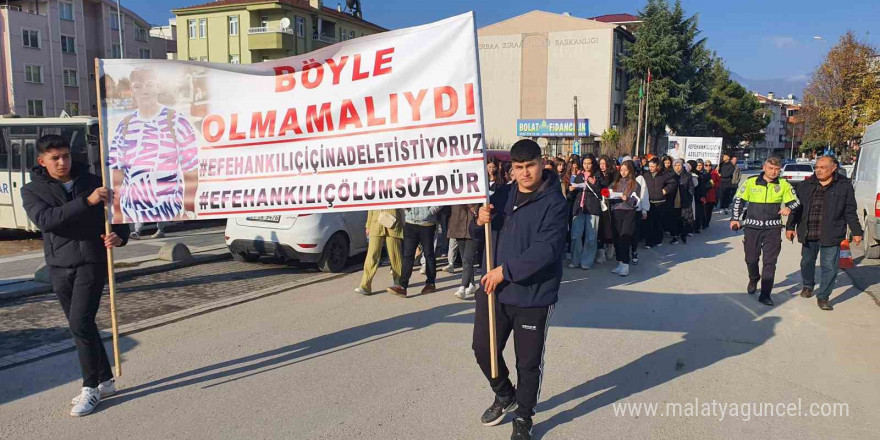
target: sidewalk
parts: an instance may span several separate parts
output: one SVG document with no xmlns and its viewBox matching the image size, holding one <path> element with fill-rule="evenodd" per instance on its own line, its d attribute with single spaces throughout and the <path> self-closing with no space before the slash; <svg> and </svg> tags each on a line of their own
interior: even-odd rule
<svg viewBox="0 0 880 440">
<path fill-rule="evenodd" d="M 224 227 L 212 227 L 204 229 L 193 229 L 176 232 L 167 232 L 165 238 L 155 239 L 130 240 L 126 246 L 114 250 L 117 279 L 148 273 L 152 273 L 185 266 L 224 259 L 230 257 L 224 242 Z M 0 278 L 0 300 L 47 292 L 51 290 L 48 284 L 34 280 L 35 271 L 44 263 L 43 252 L 33 252 L 15 256 L 0 258 L 0 265 L 3 269 Z M 179 242 L 185 244 L 193 255 L 193 261 L 184 264 L 171 262 L 157 259 L 160 247 L 169 242 Z"/>
</svg>

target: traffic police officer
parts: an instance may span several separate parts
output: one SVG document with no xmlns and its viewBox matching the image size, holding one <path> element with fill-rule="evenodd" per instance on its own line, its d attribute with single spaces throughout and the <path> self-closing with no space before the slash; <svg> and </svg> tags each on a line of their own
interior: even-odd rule
<svg viewBox="0 0 880 440">
<path fill-rule="evenodd" d="M 745 229 L 745 237 L 744 241 L 745 257 L 749 275 L 748 294 L 755 294 L 759 279 L 761 283 L 760 303 L 770 306 L 774 305 L 769 295 L 773 287 L 777 260 L 782 244 L 781 232 L 784 226 L 781 216 L 786 216 L 800 205 L 792 187 L 788 181 L 779 178 L 781 169 L 781 160 L 776 156 L 767 158 L 763 166 L 763 172 L 746 180 L 736 193 L 730 225 L 732 230 Z M 759 271 L 759 259 L 763 253 L 763 270 Z"/>
</svg>

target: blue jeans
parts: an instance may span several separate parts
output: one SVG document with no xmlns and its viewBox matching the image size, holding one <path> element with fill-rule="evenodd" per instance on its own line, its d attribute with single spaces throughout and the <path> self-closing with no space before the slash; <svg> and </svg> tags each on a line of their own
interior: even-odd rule
<svg viewBox="0 0 880 440">
<path fill-rule="evenodd" d="M 820 246 L 819 241 L 804 241 L 802 248 L 801 273 L 804 287 L 810 288 L 814 288 L 815 284 L 815 268 L 817 257 L 819 255 L 821 275 L 821 281 L 818 289 L 815 289 L 814 292 L 817 298 L 828 299 L 833 289 L 838 273 L 840 250 L 840 246 Z"/>
<path fill-rule="evenodd" d="M 594 262 L 596 256 L 598 241 L 598 236 L 599 216 L 582 213 L 574 218 L 572 222 L 572 245 L 571 260 L 574 265 L 586 268 L 591 268 Z"/>
</svg>

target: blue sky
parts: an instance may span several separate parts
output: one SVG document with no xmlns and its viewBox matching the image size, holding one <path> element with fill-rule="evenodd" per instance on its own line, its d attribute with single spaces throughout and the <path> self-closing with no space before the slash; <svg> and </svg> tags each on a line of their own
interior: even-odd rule
<svg viewBox="0 0 880 440">
<path fill-rule="evenodd" d="M 729 69 L 747 78 L 760 79 L 803 77 L 809 75 L 839 37 L 849 29 L 876 46 L 880 46 L 880 0 L 845 0 L 836 2 L 825 0 L 682 0 L 688 14 L 699 14 L 701 28 L 710 48 L 724 58 Z M 536 9 L 559 13 L 568 12 L 575 16 L 584 17 L 623 12 L 635 14 L 645 4 L 645 0 L 529 1 L 521 0 L 442 0 L 431 2 L 420 0 L 362 0 L 365 19 L 391 29 L 426 23 L 471 10 L 475 10 L 479 26 L 485 26 Z M 122 0 L 123 5 L 133 10 L 152 23 L 167 23 L 171 9 L 205 2 L 207 0 Z M 325 1 L 326 6 L 335 7 L 338 1 L 344 5 L 345 0 Z M 816 40 L 813 36 L 822 36 L 823 40 Z"/>
</svg>

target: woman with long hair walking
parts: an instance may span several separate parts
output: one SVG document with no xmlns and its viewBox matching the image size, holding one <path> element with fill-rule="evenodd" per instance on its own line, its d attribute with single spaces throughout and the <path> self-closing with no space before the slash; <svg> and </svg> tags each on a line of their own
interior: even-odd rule
<svg viewBox="0 0 880 440">
<path fill-rule="evenodd" d="M 619 173 L 616 174 L 615 179 L 609 187 L 610 193 L 609 197 L 612 228 L 613 242 L 616 249 L 615 253 L 618 265 L 612 272 L 621 276 L 628 276 L 631 259 L 631 242 L 633 237 L 637 215 L 637 210 L 641 200 L 641 189 L 635 178 L 634 164 L 630 159 L 622 163 Z"/>
</svg>

